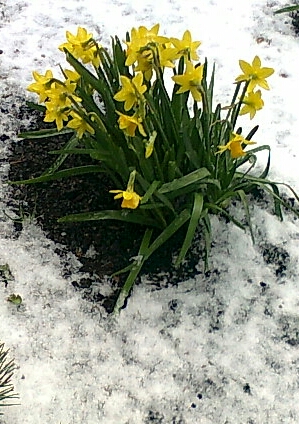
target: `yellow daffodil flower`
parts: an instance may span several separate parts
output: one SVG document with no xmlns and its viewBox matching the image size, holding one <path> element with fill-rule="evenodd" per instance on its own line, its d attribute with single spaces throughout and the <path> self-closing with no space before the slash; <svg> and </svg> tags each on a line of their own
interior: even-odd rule
<svg viewBox="0 0 299 424">
<path fill-rule="evenodd" d="M 79 73 L 73 70 L 66 69 L 63 71 L 69 81 L 76 83 L 80 80 L 81 76 Z"/>
<path fill-rule="evenodd" d="M 256 144 L 256 143 L 245 139 L 244 137 L 238 134 L 234 133 L 233 132 L 230 141 L 224 146 L 218 146 L 219 150 L 216 154 L 220 154 L 227 150 L 229 150 L 231 154 L 231 157 L 234 159 L 244 156 L 246 153 L 242 148 L 242 144 L 249 145 Z"/>
<path fill-rule="evenodd" d="M 120 102 L 125 102 L 124 107 L 125 111 L 130 110 L 138 101 L 140 97 L 147 89 L 146 85 L 142 85 L 143 83 L 143 73 L 139 73 L 131 79 L 125 76 L 120 76 L 121 83 L 122 87 L 120 91 L 114 96 L 114 99 Z"/>
<path fill-rule="evenodd" d="M 159 54 L 159 58 L 160 66 L 163 67 L 167 67 L 174 68 L 176 64 L 172 63 L 177 59 L 177 50 L 171 47 L 166 47 L 166 48 L 159 46 L 158 48 Z"/>
<path fill-rule="evenodd" d="M 81 59 L 83 63 L 92 63 L 95 67 L 99 66 L 100 60 L 98 54 L 98 50 L 101 46 L 96 44 L 93 38 L 92 33 L 87 33 L 86 28 L 78 27 L 77 31 L 77 35 L 74 35 L 68 31 L 66 31 L 66 37 L 68 42 L 60 45 L 59 48 L 62 52 L 66 48 L 76 59 Z"/>
<path fill-rule="evenodd" d="M 141 25 L 138 29 L 134 28 L 131 30 L 131 34 L 130 41 L 126 42 L 127 46 L 127 58 L 125 62 L 126 66 L 130 66 L 137 62 L 137 66 L 136 70 L 143 71 L 145 78 L 149 81 L 152 75 L 153 59 L 153 48 L 169 43 L 169 38 L 158 35 L 159 28 L 159 24 L 155 24 L 150 30 Z"/>
<path fill-rule="evenodd" d="M 116 113 L 120 116 L 118 120 L 119 126 L 119 128 L 125 132 L 128 136 L 133 137 L 135 136 L 135 132 L 138 127 L 139 133 L 145 137 L 146 137 L 146 134 L 143 127 L 142 123 L 142 119 L 135 114 L 132 116 L 125 115 L 119 112 Z"/>
<path fill-rule="evenodd" d="M 145 80 L 150 81 L 152 77 L 153 73 L 153 67 L 154 63 L 153 52 L 150 48 L 149 50 L 145 50 L 140 53 L 138 53 L 137 58 L 137 64 L 135 67 L 135 71 L 139 71 L 143 73 Z"/>
<path fill-rule="evenodd" d="M 249 113 L 250 115 L 250 119 L 254 119 L 253 118 L 258 110 L 263 109 L 261 108 L 265 105 L 261 97 L 261 90 L 257 90 L 256 92 L 251 92 L 246 96 L 244 98 L 242 102 L 244 105 L 241 110 L 240 109 L 239 115 L 243 115 Z"/>
<path fill-rule="evenodd" d="M 132 60 L 131 66 L 134 62 L 136 64 L 134 69 L 143 73 L 144 76 L 147 81 L 150 81 L 152 77 L 153 71 L 154 57 L 152 48 L 140 47 L 140 45 L 139 44 L 135 45 L 134 43 L 134 47 L 133 45 L 130 50 L 132 52 L 131 56 Z M 126 65 L 128 61 L 127 59 L 126 63 Z"/>
<path fill-rule="evenodd" d="M 141 26 L 137 29 L 132 27 L 130 41 L 126 43 L 128 47 L 127 52 L 126 66 L 130 66 L 138 60 L 138 54 L 140 54 L 142 50 L 144 50 L 148 44 L 152 43 L 155 44 L 164 44 L 170 41 L 167 37 L 159 36 L 158 34 L 159 28 L 159 24 L 155 24 L 151 29 L 147 29 L 145 26 Z"/>
<path fill-rule="evenodd" d="M 141 199 L 141 198 L 137 193 L 133 192 L 118 190 L 110 190 L 111 193 L 119 193 L 114 196 L 114 199 L 124 198 L 121 204 L 122 209 L 123 208 L 136 209 L 138 206 Z"/>
<path fill-rule="evenodd" d="M 82 99 L 75 95 L 74 92 L 76 88 L 76 84 L 68 80 L 66 80 L 63 84 L 55 83 L 57 82 L 52 83 L 50 89 L 46 91 L 47 96 L 50 101 L 60 107 L 71 107 L 72 101 L 81 102 Z"/>
<path fill-rule="evenodd" d="M 33 77 L 36 82 L 30 84 L 27 88 L 28 91 L 36 93 L 39 95 L 39 101 L 40 103 L 44 102 L 47 98 L 48 96 L 46 92 L 50 87 L 51 80 L 53 79 L 53 74 L 51 70 L 47 70 L 45 74 L 46 75 L 39 74 L 38 72 L 34 71 L 32 73 Z"/>
<path fill-rule="evenodd" d="M 73 111 L 69 114 L 73 119 L 67 123 L 67 127 L 74 129 L 77 133 L 79 139 L 81 139 L 83 136 L 85 132 L 90 132 L 89 133 L 94 135 L 95 131 L 79 114 L 74 111 Z"/>
<path fill-rule="evenodd" d="M 274 73 L 274 69 L 266 67 L 261 68 L 261 61 L 259 57 L 255 56 L 251 65 L 243 60 L 239 60 L 240 69 L 244 72 L 234 80 L 237 82 L 246 81 L 250 81 L 247 91 L 251 93 L 257 85 L 265 89 L 269 90 L 269 86 L 265 78 L 269 77 Z"/>
<path fill-rule="evenodd" d="M 186 64 L 186 69 L 184 75 L 177 75 L 172 77 L 173 81 L 177 84 L 181 86 L 177 93 L 178 94 L 190 91 L 195 101 L 201 101 L 201 94 L 198 89 L 198 87 L 201 83 L 203 75 L 203 65 L 196 67 L 189 61 Z"/>
<path fill-rule="evenodd" d="M 68 117 L 70 110 L 69 108 L 61 107 L 54 103 L 50 101 L 49 101 L 45 103 L 46 108 L 46 112 L 44 120 L 44 122 L 51 122 L 55 121 L 58 131 L 60 131 L 63 127 L 63 121 L 68 121 Z"/>
<path fill-rule="evenodd" d="M 144 26 L 140 26 L 138 29 L 132 28 L 131 33 L 131 40 L 133 43 L 137 41 L 142 42 L 144 46 L 149 43 L 156 43 L 163 44 L 169 42 L 169 40 L 167 37 L 161 36 L 158 35 L 160 24 L 156 24 L 150 29 L 148 29 Z"/>
<path fill-rule="evenodd" d="M 181 57 L 182 55 L 186 56 L 188 60 L 199 60 L 199 57 L 196 51 L 202 42 L 198 41 L 192 41 L 192 37 L 190 31 L 186 30 L 183 35 L 182 41 L 176 38 L 172 38 L 170 39 L 172 43 L 176 49 L 177 58 Z"/>
<path fill-rule="evenodd" d="M 108 192 L 117 194 L 114 197 L 114 199 L 118 199 L 123 198 L 123 200 L 121 206 L 123 208 L 135 209 L 139 206 L 140 200 L 143 198 L 137 194 L 134 190 L 134 185 L 136 172 L 135 170 L 131 172 L 128 183 L 127 188 L 125 191 L 121 190 L 111 190 Z"/>
</svg>

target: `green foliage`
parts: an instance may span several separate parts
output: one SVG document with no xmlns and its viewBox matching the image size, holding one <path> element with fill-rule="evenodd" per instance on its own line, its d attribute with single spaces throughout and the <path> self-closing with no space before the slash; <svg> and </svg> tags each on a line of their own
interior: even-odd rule
<svg viewBox="0 0 299 424">
<path fill-rule="evenodd" d="M 18 395 L 14 393 L 14 388 L 11 382 L 11 378 L 12 378 L 15 367 L 13 360 L 8 360 L 8 356 L 9 350 L 5 350 L 4 343 L 0 343 L 0 407 L 16 405 L 11 403 L 6 403 L 7 400 L 15 399 L 18 398 Z M 4 415 L 3 414 L 0 408 L 0 415 Z"/>
<path fill-rule="evenodd" d="M 203 64 L 193 62 L 198 60 L 196 50 L 200 43 L 193 41 L 189 32 L 185 32 L 182 39 L 159 37 L 157 24 L 150 31 L 143 27 L 132 30 L 131 37 L 127 34 L 126 50 L 117 37 L 112 38 L 112 53 L 97 44 L 84 28 L 79 28 L 76 36 L 68 34 L 68 42 L 60 47 L 74 71 L 62 70 L 64 82 L 54 78 L 50 70 L 44 75 L 33 72 L 35 82 L 27 88 L 38 94 L 44 106 L 46 122 L 56 122 L 58 134 L 71 132 L 71 137 L 63 149 L 50 152 L 58 157 L 51 167 L 38 178 L 14 182 L 20 184 L 37 183 L 81 174 L 102 172 L 110 176 L 113 196 L 122 200 L 121 208 L 116 201 L 115 210 L 93 211 L 61 217 L 58 222 L 67 222 L 114 219 L 137 224 L 146 228 L 138 254 L 126 268 L 118 272 L 129 272 L 115 307 L 115 312 L 121 309 L 145 261 L 182 227 L 186 227 L 186 234 L 175 264 L 178 268 L 188 252 L 198 226 L 202 227 L 206 246 L 205 267 L 208 268 L 208 254 L 212 237 L 210 218 L 211 214 L 223 215 L 243 230 L 248 227 L 253 238 L 248 195 L 258 187 L 273 194 L 275 214 L 282 220 L 282 205 L 298 213 L 281 198 L 277 183 L 267 179 L 270 166 L 270 149 L 267 144 L 248 150 L 248 145 L 257 144 L 251 140 L 257 130 L 257 125 L 243 137 L 242 129 L 236 127 L 238 116 L 249 112 L 251 119 L 263 105 L 260 90 L 254 91 L 257 86 L 269 90 L 266 78 L 275 71 L 270 68 L 262 68 L 260 59 L 256 56 L 251 64 L 240 59 L 240 64 L 243 74 L 236 78 L 234 91 L 230 104 L 224 107 L 220 104 L 214 105 L 213 93 L 214 89 L 215 67 L 210 70 L 206 59 Z M 66 169 L 60 169 L 68 155 L 83 155 L 99 161 L 97 165 Z M 246 225 L 230 214 L 229 205 L 233 199 L 239 199 L 243 206 Z M 263 172 L 258 175 L 253 172 L 257 161 L 257 154 L 261 151 L 268 151 L 268 159 Z M 34 133 L 21 133 L 22 138 L 56 136 L 57 130 L 40 130 Z M 168 90 L 170 80 L 173 90 Z M 298 196 L 291 190 L 298 202 Z"/>
<path fill-rule="evenodd" d="M 279 14 L 283 13 L 296 11 L 299 10 L 299 5 L 297 4 L 298 5 L 288 6 L 287 6 L 278 10 L 273 13 L 275 14 Z"/>
</svg>

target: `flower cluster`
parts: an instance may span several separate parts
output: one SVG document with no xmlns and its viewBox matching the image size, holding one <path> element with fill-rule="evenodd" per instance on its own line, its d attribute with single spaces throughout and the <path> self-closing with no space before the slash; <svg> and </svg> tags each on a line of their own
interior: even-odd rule
<svg viewBox="0 0 299 424">
<path fill-rule="evenodd" d="M 143 26 L 142 26 L 137 29 L 133 28 L 131 31 L 131 36 L 130 41 L 126 43 L 128 48 L 127 51 L 126 66 L 135 66 L 135 71 L 140 71 L 144 73 L 145 78 L 147 81 L 151 80 L 154 70 L 160 69 L 166 67 L 174 68 L 174 61 L 178 59 L 182 56 L 186 56 L 187 59 L 198 60 L 199 58 L 196 51 L 201 43 L 198 41 L 192 41 L 192 39 L 190 31 L 186 30 L 181 41 L 176 38 L 170 38 L 158 35 L 159 28 L 159 24 L 155 24 L 150 30 Z"/>
<path fill-rule="evenodd" d="M 186 30 L 181 40 L 174 38 L 169 38 L 158 35 L 159 24 L 149 29 L 143 26 L 138 29 L 133 28 L 131 32 L 131 41 L 126 43 L 128 47 L 127 52 L 126 66 L 133 66 L 134 71 L 138 73 L 131 79 L 125 76 L 120 77 L 122 88 L 114 97 L 115 100 L 124 102 L 124 108 L 126 112 L 134 108 L 133 116 L 120 113 L 119 126 L 128 136 L 133 137 L 137 128 L 142 136 L 146 136 L 143 124 L 145 113 L 144 105 L 145 101 L 143 95 L 147 91 L 147 86 L 143 84 L 143 78 L 148 81 L 152 80 L 154 70 L 158 74 L 165 67 L 175 68 L 174 62 L 182 57 L 185 57 L 185 68 L 184 73 L 172 76 L 172 80 L 180 87 L 175 94 L 190 92 L 194 100 L 199 103 L 202 99 L 201 88 L 204 66 L 199 64 L 194 65 L 192 61 L 200 60 L 196 50 L 200 45 L 201 41 L 193 41 L 190 32 Z M 246 94 L 241 100 L 243 107 L 238 114 L 243 115 L 249 113 L 252 120 L 255 115 L 264 105 L 260 90 L 254 91 L 255 87 L 259 86 L 265 89 L 269 89 L 266 79 L 275 71 L 271 68 L 262 68 L 260 58 L 256 56 L 251 65 L 243 60 L 238 61 L 244 73 L 236 78 L 235 82 L 247 82 Z M 232 132 L 228 143 L 224 146 L 219 146 L 219 153 L 229 150 L 233 159 L 246 155 L 244 147 L 249 144 L 256 144 Z"/>
<path fill-rule="evenodd" d="M 35 81 L 27 87 L 27 90 L 35 93 L 39 95 L 39 102 L 45 104 L 46 110 L 44 122 L 55 122 L 59 132 L 67 121 L 67 127 L 75 130 L 81 139 L 85 131 L 94 134 L 94 129 L 88 124 L 84 118 L 84 109 L 78 105 L 83 101 L 76 93 L 81 76 L 74 70 L 65 69 L 63 72 L 65 78 L 63 82 L 55 78 L 51 70 L 47 70 L 44 76 L 33 70 L 33 77 Z M 68 49 L 78 58 L 82 59 L 83 63 L 88 63 L 99 64 L 99 58 L 97 54 L 98 48 L 92 38 L 92 34 L 88 34 L 84 28 L 79 27 L 76 36 L 67 31 L 67 37 L 68 43 L 61 44 L 59 50 Z"/>
<path fill-rule="evenodd" d="M 194 67 L 190 60 L 198 60 L 199 58 L 196 51 L 200 44 L 200 41 L 192 41 L 190 31 L 186 30 L 181 40 L 176 38 L 170 38 L 158 35 L 159 27 L 158 23 L 150 29 L 142 26 L 137 29 L 132 28 L 130 41 L 126 42 L 127 46 L 126 55 L 126 66 L 132 66 L 135 76 L 131 79 L 125 76 L 120 76 L 122 88 L 113 98 L 120 102 L 124 102 L 124 110 L 127 112 L 133 109 L 134 111 L 132 115 L 119 113 L 119 127 L 123 130 L 131 137 L 133 137 L 137 128 L 140 134 L 145 137 L 148 131 L 150 137 L 154 128 L 147 124 L 147 131 L 144 128 L 146 111 L 144 106 L 146 102 L 143 95 L 147 90 L 155 72 L 158 78 L 165 67 L 175 68 L 175 61 L 182 57 L 186 57 L 186 70 L 184 75 L 173 76 L 173 81 L 182 86 L 177 94 L 190 91 L 195 100 L 200 101 L 201 97 L 197 88 L 200 84 L 202 78 L 203 66 Z M 147 157 L 149 157 L 149 150 L 147 150 Z"/>
<path fill-rule="evenodd" d="M 239 115 L 243 115 L 249 113 L 251 119 L 253 119 L 257 111 L 261 109 L 265 105 L 261 97 L 261 90 L 253 91 L 257 86 L 269 90 L 269 86 L 266 80 L 266 78 L 272 75 L 274 71 L 274 69 L 266 67 L 261 67 L 261 59 L 256 55 L 251 65 L 243 60 L 239 61 L 240 68 L 244 72 L 234 80 L 239 83 L 246 82 L 246 90 L 241 101 L 242 107 L 239 112 Z M 224 146 L 219 146 L 219 151 L 216 153 L 223 153 L 226 149 L 230 151 L 232 158 L 236 159 L 245 155 L 246 153 L 244 149 L 248 144 L 256 144 L 246 139 L 242 136 L 232 132 L 228 143 Z"/>
<path fill-rule="evenodd" d="M 67 176 L 99 172 L 106 173 L 111 185 L 108 189 L 117 201 L 115 209 L 85 212 L 60 218 L 59 222 L 113 219 L 137 224 L 147 227 L 136 259 L 122 271 L 129 273 L 115 308 L 120 309 L 141 268 L 150 255 L 185 225 L 186 234 L 175 264 L 180 265 L 192 243 L 197 227 L 201 225 L 206 247 L 205 267 L 211 242 L 211 214 L 218 214 L 227 218 L 240 228 L 245 229 L 244 222 L 231 215 L 227 209 L 231 199 L 239 198 L 244 207 L 247 225 L 253 238 L 247 195 L 258 187 L 273 194 L 276 215 L 282 219 L 281 204 L 299 214 L 280 197 L 277 183 L 267 180 L 270 164 L 270 146 L 264 145 L 246 150 L 248 146 L 257 144 L 252 140 L 257 130 L 257 125 L 245 135 L 237 125 L 238 115 L 249 114 L 251 120 L 264 105 L 259 88 L 269 89 L 266 79 L 273 74 L 274 69 L 262 67 L 260 58 L 256 55 L 251 64 L 240 59 L 239 63 L 243 73 L 236 78 L 231 103 L 224 107 L 214 104 L 213 94 L 215 75 L 215 65 L 210 73 L 207 58 L 201 62 L 197 51 L 202 42 L 193 40 L 190 31 L 186 30 L 181 39 L 159 35 L 159 24 L 149 29 L 143 26 L 132 29 L 123 46 L 118 37 L 112 38 L 112 53 L 100 46 L 86 29 L 79 28 L 76 35 L 66 32 L 67 42 L 60 46 L 73 70 L 62 70 L 63 80 L 56 79 L 49 69 L 43 75 L 33 71 L 34 82 L 27 89 L 39 95 L 39 103 L 45 103 L 45 122 L 55 122 L 58 131 L 71 132 L 72 136 L 63 149 L 51 152 L 60 156 L 50 169 L 33 181 L 42 182 Z M 59 169 L 69 154 L 88 154 L 93 161 L 91 165 L 68 169 Z M 268 151 L 268 161 L 263 172 L 258 176 L 250 174 L 257 160 L 256 153 L 263 150 Z M 167 77 L 172 84 L 172 93 L 166 81 Z M 33 183 L 31 179 L 20 183 Z M 56 134 L 52 128 L 49 134 Z M 291 190 L 298 201 L 298 196 Z M 190 100 L 194 103 L 191 109 Z"/>
<path fill-rule="evenodd" d="M 146 118 L 147 111 L 145 93 L 149 90 L 154 71 L 158 79 L 165 67 L 174 68 L 177 60 L 184 58 L 184 68 L 180 74 L 175 74 L 172 79 L 178 87 L 176 94 L 190 93 L 195 102 L 200 102 L 202 98 L 202 82 L 204 65 L 192 63 L 199 60 L 197 50 L 201 43 L 200 41 L 193 41 L 190 31 L 186 30 L 181 39 L 159 35 L 159 23 L 148 29 L 142 25 L 139 29 L 132 28 L 130 41 L 125 42 L 127 46 L 125 66 L 133 68 L 133 77 L 119 75 L 121 89 L 112 97 L 118 102 L 124 102 L 123 111 L 117 111 L 119 128 L 129 137 L 134 137 L 137 129 L 140 135 L 148 138 L 145 142 L 145 154 L 146 158 L 150 157 L 154 148 L 154 127 Z M 44 76 L 34 70 L 33 75 L 35 82 L 28 86 L 28 90 L 38 94 L 40 103 L 44 102 L 46 107 L 45 122 L 56 122 L 57 129 L 61 131 L 66 121 L 66 126 L 76 131 L 80 139 L 86 133 L 94 135 L 95 130 L 86 117 L 86 111 L 79 105 L 82 100 L 76 93 L 81 76 L 76 71 L 68 70 L 62 71 L 66 79 L 62 82 L 53 77 L 52 71 L 47 70 Z M 271 68 L 262 68 L 260 59 L 256 56 L 251 65 L 243 60 L 239 61 L 243 74 L 236 78 L 235 82 L 248 82 L 246 94 L 241 101 L 243 106 L 238 114 L 242 115 L 249 112 L 251 120 L 264 105 L 260 90 L 254 91 L 256 85 L 269 90 L 268 84 L 265 79 L 275 71 Z M 67 50 L 77 59 L 81 59 L 83 64 L 90 63 L 97 68 L 100 63 L 99 51 L 102 47 L 93 39 L 93 35 L 84 28 L 79 27 L 76 35 L 66 32 L 67 42 L 60 45 L 59 49 L 63 51 Z M 231 133 L 229 142 L 224 146 L 219 145 L 219 153 L 229 150 L 233 159 L 246 155 L 243 147 L 254 142 L 247 141 L 242 137 L 236 137 Z"/>
<path fill-rule="evenodd" d="M 244 74 L 239 75 L 234 81 L 239 82 L 248 81 L 247 91 L 247 95 L 243 98 L 242 102 L 244 105 L 240 112 L 240 116 L 249 113 L 250 115 L 250 119 L 253 119 L 257 111 L 261 109 L 265 105 L 261 97 L 261 90 L 253 91 L 258 86 L 264 89 L 269 90 L 269 86 L 266 80 L 266 78 L 270 76 L 274 73 L 274 69 L 266 67 L 261 67 L 261 61 L 259 57 L 255 56 L 251 65 L 243 60 L 239 60 L 240 67 Z"/>
</svg>

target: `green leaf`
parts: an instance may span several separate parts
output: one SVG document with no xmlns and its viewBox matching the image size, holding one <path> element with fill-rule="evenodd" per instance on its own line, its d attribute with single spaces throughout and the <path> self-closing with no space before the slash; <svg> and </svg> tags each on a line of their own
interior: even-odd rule
<svg viewBox="0 0 299 424">
<path fill-rule="evenodd" d="M 66 178 L 68 177 L 81 175 L 85 174 L 92 173 L 104 172 L 102 167 L 101 166 L 93 165 L 88 165 L 86 166 L 76 167 L 54 172 L 53 173 L 30 179 L 25 180 L 13 181 L 9 181 L 8 184 L 29 184 L 40 183 L 55 180 L 62 178 Z"/>
<path fill-rule="evenodd" d="M 120 75 L 123 75 L 129 77 L 129 72 L 128 68 L 125 64 L 126 60 L 126 54 L 122 47 L 122 45 L 118 37 L 116 35 L 112 42 L 113 55 L 114 59 L 115 67 L 118 71 Z"/>
<path fill-rule="evenodd" d="M 101 84 L 99 80 L 84 66 L 66 49 L 64 47 L 65 56 L 66 54 L 66 59 L 73 67 L 82 77 L 86 83 L 90 84 L 93 88 L 99 92 L 101 92 L 103 88 L 103 84 Z"/>
<path fill-rule="evenodd" d="M 299 10 L 299 5 L 295 5 L 291 6 L 288 6 L 280 9 L 274 12 L 274 14 L 279 14 L 283 13 L 288 12 Z"/>
<path fill-rule="evenodd" d="M 138 275 L 141 270 L 144 263 L 146 259 L 146 252 L 148 248 L 152 234 L 152 230 L 146 228 L 139 250 L 138 254 L 134 261 L 133 265 L 132 265 L 130 273 L 125 282 L 119 294 L 115 305 L 113 310 L 114 314 L 119 313 L 123 307 L 132 287 L 133 286 Z"/>
<path fill-rule="evenodd" d="M 158 210 L 156 209 L 165 207 L 165 204 L 164 203 L 160 203 L 154 202 L 156 203 L 140 204 L 140 209 L 144 210 L 148 210 L 152 209 L 153 210 Z"/>
<path fill-rule="evenodd" d="M 201 180 L 210 175 L 210 172 L 205 168 L 201 168 L 186 175 L 178 179 L 176 179 L 168 183 L 163 184 L 159 190 L 157 191 L 162 194 L 163 194 L 178 190 L 192 184 L 194 184 Z"/>
<path fill-rule="evenodd" d="M 177 259 L 175 263 L 175 267 L 177 267 L 181 264 L 184 259 L 186 254 L 190 247 L 192 243 L 196 229 L 200 220 L 203 209 L 204 202 L 203 197 L 200 193 L 195 193 L 194 196 L 193 211 L 192 209 L 191 217 L 189 223 L 187 232 L 182 247 L 180 251 Z"/>
<path fill-rule="evenodd" d="M 275 215 L 278 216 L 281 221 L 283 220 L 283 217 L 281 209 L 281 200 L 278 187 L 274 184 L 270 184 L 271 187 L 273 191 L 273 193 L 272 195 L 274 199 L 274 205 Z M 273 195 L 274 193 L 274 197 Z"/>
<path fill-rule="evenodd" d="M 207 203 L 205 205 L 207 209 L 211 209 L 212 210 L 218 214 L 222 214 L 225 216 L 231 221 L 238 227 L 243 230 L 245 230 L 245 226 L 239 221 L 236 219 L 223 208 L 215 204 Z"/>
<path fill-rule="evenodd" d="M 268 157 L 266 166 L 259 178 L 266 178 L 268 174 L 270 167 L 270 160 L 271 150 L 269 145 L 264 145 L 254 148 L 247 152 L 247 153 L 254 154 L 261 151 L 266 150 L 268 150 Z M 245 161 L 245 162 L 242 162 L 238 163 L 238 167 L 242 164 L 246 162 L 250 159 L 249 158 L 248 155 Z"/>
<path fill-rule="evenodd" d="M 45 112 L 46 108 L 44 105 L 41 105 L 30 101 L 26 101 L 26 106 L 31 109 L 34 110 L 41 112 Z"/>
<path fill-rule="evenodd" d="M 156 221 L 146 216 L 146 215 L 135 210 L 134 211 L 124 210 L 104 210 L 106 211 L 89 212 L 85 212 L 76 214 L 72 214 L 59 218 L 57 222 L 76 222 L 89 221 L 104 220 L 109 219 L 121 221 L 143 225 L 152 227 L 156 227 L 158 226 Z"/>
<path fill-rule="evenodd" d="M 111 157 L 108 153 L 103 153 L 96 149 L 82 148 L 83 149 L 77 148 L 79 149 L 66 149 L 49 151 L 49 154 L 56 155 L 65 155 L 74 154 L 83 155 L 81 154 L 89 155 L 94 159 L 102 161 L 107 161 L 112 158 Z"/>
<path fill-rule="evenodd" d="M 98 69 L 98 74 L 101 74 L 101 78 L 97 78 L 84 66 L 66 49 L 63 49 L 66 55 L 66 59 L 82 77 L 86 83 L 91 85 L 100 95 L 104 103 L 107 110 L 107 115 L 110 116 L 115 115 L 115 105 L 113 99 L 113 95 L 108 77 L 105 77 L 105 75 L 101 68 Z M 100 54 L 102 55 L 104 49 L 101 49 L 102 53 Z"/>
<path fill-rule="evenodd" d="M 184 209 L 168 226 L 156 239 L 149 248 L 146 254 L 147 258 L 157 249 L 163 244 L 171 237 L 172 237 L 181 226 L 185 224 L 185 223 L 190 217 L 190 212 L 186 209 Z"/>
<path fill-rule="evenodd" d="M 189 127 L 189 129 L 187 126 L 183 126 L 182 131 L 183 144 L 185 145 L 184 153 L 188 158 L 190 162 L 196 169 L 200 168 L 201 164 L 201 155 L 195 150 L 193 146 L 197 147 L 201 145 L 200 135 L 199 134 L 198 129 L 195 124 L 195 120 L 192 121 L 194 122 L 190 122 Z"/>
<path fill-rule="evenodd" d="M 74 132 L 73 130 L 69 128 L 65 128 L 59 131 L 55 128 L 51 129 L 45 129 L 20 133 L 18 135 L 19 138 L 28 139 L 36 139 L 50 137 L 58 136 L 68 134 L 70 134 Z"/>
<path fill-rule="evenodd" d="M 299 217 L 299 211 L 291 206 L 280 197 L 279 191 L 277 186 L 281 185 L 287 187 L 292 193 L 299 203 L 299 196 L 289 185 L 285 183 L 269 181 L 269 180 L 247 175 L 245 180 L 249 182 L 253 182 L 253 183 L 271 194 L 274 200 L 275 213 L 282 221 L 283 219 L 281 208 L 281 204 L 287 209 L 291 210 L 295 215 Z M 246 185 L 244 184 L 244 185 L 246 189 Z M 270 186 L 271 188 L 267 187 Z M 242 174 L 239 175 L 242 176 Z"/>
<path fill-rule="evenodd" d="M 68 153 L 64 153 L 66 154 L 61 154 L 61 156 L 57 158 L 53 164 L 44 172 L 43 171 L 42 176 L 48 175 L 52 174 L 58 170 L 59 168 L 67 158 L 68 157 Z M 74 135 L 66 144 L 64 148 L 68 150 L 69 149 L 76 147 L 79 141 L 76 135 Z"/>
<path fill-rule="evenodd" d="M 65 155 L 72 154 L 77 154 L 81 155 L 82 154 L 86 154 L 88 155 L 96 153 L 98 151 L 95 149 L 84 148 L 80 148 L 68 149 L 64 148 L 60 150 L 54 150 L 47 152 L 52 155 L 56 155 L 67 154 Z"/>
<path fill-rule="evenodd" d="M 174 219 L 170 225 L 160 234 L 150 246 L 149 245 L 152 234 L 152 230 L 148 229 L 145 232 L 138 254 L 134 261 L 133 267 L 130 266 L 125 269 L 130 269 L 130 273 L 122 289 L 121 290 L 114 308 L 114 313 L 119 313 L 120 309 L 123 307 L 127 297 L 145 261 L 150 257 L 152 253 L 156 250 L 163 244 L 190 218 L 190 214 L 188 210 L 184 210 L 178 217 Z"/>
<path fill-rule="evenodd" d="M 151 183 L 151 184 L 142 198 L 141 203 L 142 205 L 146 203 L 151 199 L 153 194 L 162 182 L 156 180 Z"/>
<path fill-rule="evenodd" d="M 197 191 L 198 192 L 202 187 L 202 192 L 206 192 L 207 190 L 207 185 L 214 185 L 219 190 L 221 190 L 220 181 L 215 179 L 206 178 L 206 179 L 199 180 L 196 184 L 197 185 L 189 185 L 184 187 L 184 188 L 173 191 L 169 193 L 167 193 L 167 197 L 168 199 L 173 201 L 175 198 L 184 196 L 190 193 L 193 193 Z"/>
<path fill-rule="evenodd" d="M 153 193 L 157 199 L 165 205 L 165 207 L 169 209 L 175 214 L 175 210 L 172 204 L 168 198 L 164 195 L 160 194 L 159 192 L 155 190 Z M 146 192 L 149 190 L 150 186 L 150 185 L 138 172 L 137 177 L 137 179 L 144 191 Z M 152 184 L 155 186 L 156 185 L 155 180 Z M 144 207 L 144 205 L 141 206 Z M 157 207 L 159 207 L 158 204 Z"/>
</svg>

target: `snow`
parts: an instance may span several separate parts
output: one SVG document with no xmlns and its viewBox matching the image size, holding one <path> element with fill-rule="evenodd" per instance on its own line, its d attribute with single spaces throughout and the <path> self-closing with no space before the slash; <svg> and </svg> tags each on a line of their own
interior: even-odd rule
<svg viewBox="0 0 299 424">
<path fill-rule="evenodd" d="M 134 290 L 127 307 L 119 317 L 108 316 L 103 309 L 82 299 L 71 285 L 80 266 L 77 258 L 66 252 L 64 259 L 55 254 L 55 246 L 29 218 L 20 237 L 16 238 L 12 224 L 3 214 L 0 223 L 0 265 L 8 264 L 14 278 L 7 288 L 0 284 L 0 339 L 10 351 L 17 365 L 13 380 L 21 405 L 3 409 L 0 424 L 138 424 L 142 423 L 203 424 L 283 424 L 299 422 L 299 275 L 298 222 L 292 214 L 286 214 L 283 224 L 272 215 L 271 208 L 257 204 L 251 205 L 256 244 L 252 244 L 250 235 L 231 225 L 213 218 L 214 244 L 211 253 L 211 274 L 205 277 L 201 274 L 174 287 L 154 291 L 146 278 Z M 290 18 L 285 14 L 274 16 L 273 11 L 285 5 L 284 0 L 208 0 L 204 1 L 154 0 L 149 1 L 125 0 L 46 0 L 6 0 L 0 3 L 0 69 L 0 131 L 11 138 L 1 142 L 1 179 L 7 175 L 8 142 L 15 142 L 21 122 L 17 119 L 19 103 L 28 93 L 25 88 L 32 80 L 31 71 L 59 70 L 58 64 L 63 62 L 63 55 L 56 47 L 65 40 L 65 30 L 75 32 L 78 25 L 87 28 L 106 46 L 110 46 L 110 36 L 117 34 L 121 39 L 132 26 L 161 24 L 161 32 L 178 38 L 188 28 L 196 41 L 201 39 L 200 54 L 216 64 L 216 92 L 222 102 L 230 98 L 233 90 L 232 82 L 239 73 L 238 59 L 251 61 L 255 55 L 261 56 L 263 66 L 275 67 L 275 74 L 268 80 L 272 90 L 263 93 L 265 108 L 259 112 L 252 123 L 261 125 L 254 139 L 260 144 L 270 144 L 272 151 L 271 179 L 291 184 L 298 192 L 299 124 L 297 101 L 299 93 L 299 43 L 293 32 Z M 288 253 L 285 276 L 276 276 L 276 266 L 265 262 L 261 251 L 264 245 L 273 245 Z M 1 210 L 8 212 L 9 188 L 4 183 L 0 187 Z M 13 292 L 22 295 L 23 303 L 19 308 L 5 300 Z M 94 290 L 109 293 L 109 280 L 105 279 Z M 239 121 L 248 131 L 253 127 L 246 117 Z M 9 109 L 7 114 L 1 105 Z"/>
</svg>

